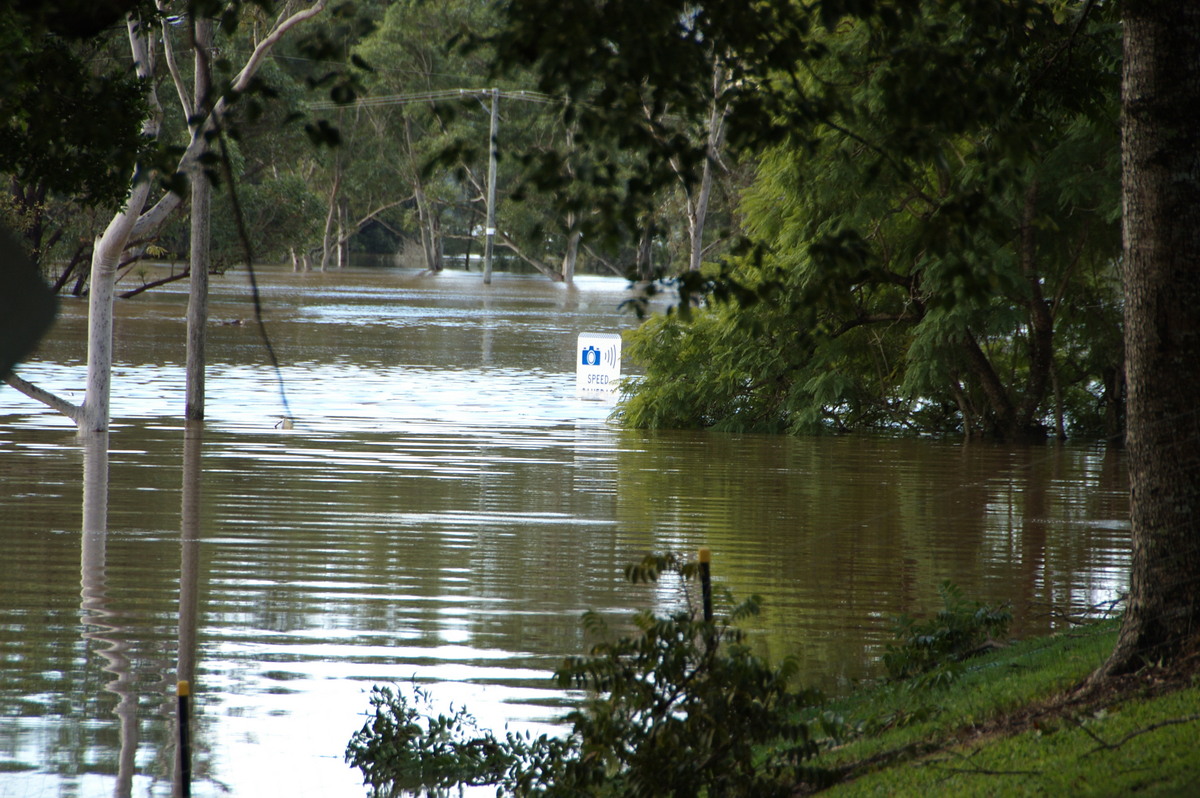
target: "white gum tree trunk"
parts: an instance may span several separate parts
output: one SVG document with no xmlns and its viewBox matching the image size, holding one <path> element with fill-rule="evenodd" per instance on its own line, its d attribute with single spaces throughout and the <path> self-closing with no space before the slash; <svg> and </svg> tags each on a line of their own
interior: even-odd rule
<svg viewBox="0 0 1200 798">
<path fill-rule="evenodd" d="M 85 396 L 79 416 L 75 419 L 81 434 L 107 431 L 110 417 L 111 376 L 113 357 L 113 323 L 116 277 L 122 253 L 149 197 L 151 185 L 149 175 L 135 176 L 125 207 L 115 215 L 103 233 L 96 239 L 93 250 L 89 291 L 88 351 Z M 129 41 L 138 76 L 147 82 L 150 114 L 143 126 L 143 135 L 151 139 L 158 135 L 161 124 L 161 110 L 152 80 L 155 69 L 154 33 L 148 24 L 131 15 L 127 21 Z"/>
<path fill-rule="evenodd" d="M 11 374 L 5 381 L 26 395 L 66 415 L 75 422 L 81 435 L 104 433 L 109 428 L 113 354 L 113 320 L 118 266 L 130 240 L 151 236 L 182 203 L 180 195 L 169 192 L 147 209 L 154 183 L 152 174 L 140 171 L 132 177 L 129 196 L 123 208 L 117 212 L 94 246 L 89 303 L 88 360 L 84 402 L 77 406 L 40 387 Z M 136 70 L 147 86 L 149 115 L 143 126 L 143 134 L 152 139 L 158 136 L 161 124 L 161 110 L 153 80 L 156 68 L 155 47 L 158 28 L 134 15 L 127 18 L 128 37 Z M 233 94 L 245 91 L 270 51 L 289 30 L 324 11 L 329 0 L 317 0 L 292 14 L 281 14 L 272 28 L 257 44 L 230 87 Z M 227 97 L 221 97 L 213 106 L 204 121 L 196 125 L 189 145 L 177 164 L 177 171 L 195 174 L 199 157 L 205 149 L 210 134 L 217 130 L 228 106 Z M 158 7 L 165 12 L 170 0 L 159 0 Z"/>
</svg>

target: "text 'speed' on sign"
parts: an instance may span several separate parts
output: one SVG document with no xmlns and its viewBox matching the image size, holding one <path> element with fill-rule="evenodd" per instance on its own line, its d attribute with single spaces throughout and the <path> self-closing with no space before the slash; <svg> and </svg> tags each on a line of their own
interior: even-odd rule
<svg viewBox="0 0 1200 798">
<path fill-rule="evenodd" d="M 583 333 L 578 336 L 575 361 L 577 373 L 576 386 L 576 394 L 578 398 L 616 401 L 621 370 L 621 337 L 617 334 Z"/>
</svg>

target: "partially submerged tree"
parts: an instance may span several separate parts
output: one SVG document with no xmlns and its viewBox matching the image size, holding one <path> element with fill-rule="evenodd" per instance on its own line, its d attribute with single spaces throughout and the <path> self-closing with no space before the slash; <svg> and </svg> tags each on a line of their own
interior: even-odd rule
<svg viewBox="0 0 1200 798">
<path fill-rule="evenodd" d="M 1195 398 L 1200 391 L 1200 224 L 1200 152 L 1194 142 L 1200 123 L 1200 7 L 1168 0 L 1130 0 L 1117 6 L 1092 2 L 1000 2 L 996 0 L 962 0 L 936 7 L 963 20 L 969 34 L 992 26 L 1000 35 L 966 52 L 973 59 L 942 58 L 948 51 L 937 46 L 912 53 L 934 78 L 914 92 L 881 91 L 877 101 L 909 115 L 908 154 L 920 154 L 929 124 L 947 132 L 972 120 L 1005 118 L 1013 96 L 981 70 L 1028 31 L 1074 21 L 1052 61 L 1074 59 L 1075 34 L 1089 19 L 1119 10 L 1125 37 L 1123 100 L 1124 311 L 1134 559 L 1130 603 L 1119 645 L 1100 677 L 1134 670 L 1145 663 L 1176 659 L 1195 650 L 1200 622 L 1200 468 L 1194 455 L 1197 437 Z M 825 54 L 821 42 L 810 35 L 816 24 L 832 31 L 844 17 L 874 22 L 882 44 L 905 35 L 926 4 L 830 0 L 802 6 L 786 0 L 769 0 L 751 7 L 732 0 L 638 4 L 558 0 L 514 0 L 508 5 L 511 22 L 499 45 L 505 59 L 538 65 L 545 84 L 579 91 L 591 74 L 607 74 L 611 104 L 594 109 L 600 126 L 636 125 L 642 108 L 622 99 L 649 85 L 664 102 L 656 107 L 699 117 L 705 107 L 680 74 L 698 74 L 706 46 L 719 41 L 718 52 L 730 52 L 735 85 L 744 88 L 732 106 L 730 140 L 735 143 L 776 144 L 790 138 L 798 148 L 806 143 L 812 123 L 829 120 L 838 103 L 838 86 L 803 87 L 808 62 Z M 986 278 L 991 271 L 986 267 L 962 272 L 965 278 Z M 622 216 L 620 208 L 607 208 L 610 219 Z"/>
<path fill-rule="evenodd" d="M 1122 96 L 1122 187 L 1124 211 L 1124 247 L 1123 268 L 1127 370 L 1129 387 L 1127 443 L 1130 459 L 1133 554 L 1129 602 L 1117 647 L 1097 677 L 1133 672 L 1145 665 L 1176 661 L 1195 652 L 1200 639 L 1200 463 L 1196 455 L 1200 432 L 1197 398 L 1200 394 L 1200 181 L 1200 149 L 1196 145 L 1196 131 L 1200 129 L 1200 9 L 1192 4 L 1144 0 L 1126 0 L 1122 5 L 1125 57 Z"/>
<path fill-rule="evenodd" d="M 183 200 L 181 182 L 160 174 L 170 188 L 152 205 L 149 200 L 158 187 L 153 166 L 142 159 L 130 177 L 129 192 L 121 209 L 117 211 L 93 246 L 89 299 L 88 365 L 84 401 L 78 406 L 11 374 L 8 384 L 70 417 L 83 434 L 108 430 L 113 344 L 113 308 L 116 280 L 121 258 L 130 241 L 145 238 L 160 227 Z M 316 0 L 311 5 L 295 7 L 290 3 L 280 4 L 278 17 L 267 25 L 240 70 L 212 98 L 201 119 L 193 120 L 191 137 L 174 166 L 174 175 L 186 176 L 199 168 L 212 140 L 220 136 L 232 103 L 252 86 L 257 73 L 268 53 L 289 31 L 323 11 L 329 0 Z M 148 14 L 130 13 L 126 25 L 130 50 L 138 79 L 145 88 L 146 115 L 142 122 L 142 137 L 153 141 L 161 131 L 163 114 L 154 81 L 157 64 L 159 26 L 164 23 Z"/>
<path fill-rule="evenodd" d="M 904 140 L 912 134 L 912 111 L 880 96 L 914 94 L 933 77 L 904 62 L 904 54 L 928 53 L 939 36 L 974 47 L 988 30 L 970 33 L 961 19 L 931 11 L 882 51 L 868 23 L 844 23 L 820 38 L 829 55 L 810 61 L 811 82 L 839 86 L 843 105 L 809 128 L 808 146 L 778 145 L 758 158 L 758 174 L 742 205 L 746 230 L 761 250 L 739 261 L 730 275 L 752 300 L 726 308 L 716 301 L 696 312 L 702 322 L 660 318 L 636 333 L 628 354 L 647 368 L 625 406 L 626 419 L 640 426 L 715 426 L 741 430 L 902 429 L 1019 439 L 1063 435 L 1069 420 L 1075 432 L 1099 429 L 1094 406 L 1121 401 L 1102 390 L 1104 369 L 1119 369 L 1121 351 L 1110 332 L 1120 324 L 1115 265 L 1118 248 L 1116 89 L 1117 33 L 1108 22 L 1076 31 L 1067 25 L 1036 28 L 975 72 L 981 81 L 1009 75 L 1013 102 L 1003 118 L 975 120 L 944 131 L 931 122 L 921 126 L 919 149 Z M 1075 36 L 1073 59 L 1054 60 L 1069 36 Z M 681 358 L 681 350 L 709 353 L 706 358 Z"/>
</svg>

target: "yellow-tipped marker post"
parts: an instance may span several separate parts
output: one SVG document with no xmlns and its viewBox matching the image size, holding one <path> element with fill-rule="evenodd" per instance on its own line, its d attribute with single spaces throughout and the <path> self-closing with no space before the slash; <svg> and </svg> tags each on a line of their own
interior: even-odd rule
<svg viewBox="0 0 1200 798">
<path fill-rule="evenodd" d="M 704 617 L 705 621 L 711 623 L 713 618 L 711 575 L 711 550 L 707 547 L 702 547 L 698 549 L 699 572 L 701 581 Z"/>
<path fill-rule="evenodd" d="M 191 792 L 190 710 L 189 704 L 191 692 L 189 680 L 179 680 L 177 684 L 178 718 L 178 754 L 180 765 L 180 777 L 179 794 L 184 798 L 190 798 Z"/>
</svg>

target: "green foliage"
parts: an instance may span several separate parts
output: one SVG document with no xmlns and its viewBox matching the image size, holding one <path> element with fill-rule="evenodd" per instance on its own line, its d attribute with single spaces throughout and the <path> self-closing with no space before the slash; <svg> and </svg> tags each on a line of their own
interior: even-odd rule
<svg viewBox="0 0 1200 798">
<path fill-rule="evenodd" d="M 370 698 L 373 716 L 348 744 L 346 761 L 363 772 L 364 781 L 380 796 L 424 788 L 435 791 L 461 784 L 486 784 L 495 782 L 514 763 L 515 745 L 504 746 L 491 733 L 479 729 L 475 720 L 463 707 L 452 711 L 450 715 L 435 714 L 428 692 L 415 683 L 410 686 L 411 699 L 385 686 L 374 686 Z"/>
<path fill-rule="evenodd" d="M 934 617 L 920 621 L 906 615 L 897 619 L 894 631 L 900 641 L 898 645 L 889 645 L 882 659 L 890 677 L 896 680 L 918 677 L 912 684 L 919 686 L 937 686 L 947 684 L 956 678 L 958 665 L 965 659 L 978 654 L 988 642 L 1003 637 L 1012 621 L 1012 610 L 1007 604 L 991 605 L 965 600 L 958 586 L 945 582 L 938 588 L 944 606 Z"/>
<path fill-rule="evenodd" d="M 0 11 L 0 41 L 6 54 L 0 66 L 0 83 L 6 87 L 0 99 L 0 171 L 21 183 L 76 196 L 85 205 L 120 202 L 128 189 L 128 176 L 145 147 L 139 133 L 146 108 L 141 84 L 106 53 L 103 29 L 140 4 L 134 0 L 117 0 L 104 4 L 66 0 L 41 3 L 6 4 Z"/>
<path fill-rule="evenodd" d="M 693 312 L 691 320 L 675 313 L 651 317 L 638 328 L 625 334 L 626 357 L 643 367 L 644 374 L 625 383 L 625 395 L 617 414 L 626 425 L 642 428 L 710 427 L 723 431 L 752 431 L 781 432 L 810 420 L 792 416 L 794 391 L 803 390 L 792 381 L 812 352 L 811 339 L 766 306 L 738 313 L 730 306 L 717 306 Z"/>
<path fill-rule="evenodd" d="M 120 202 L 128 189 L 128 178 L 145 146 L 139 136 L 145 105 L 142 86 L 130 76 L 119 74 L 96 75 L 81 57 L 80 47 L 50 38 L 21 61 L 21 69 L 0 102 L 0 170 L 22 182 L 77 196 L 84 205 Z"/>
<path fill-rule="evenodd" d="M 732 261 L 703 287 L 749 286 L 754 300 L 728 305 L 714 291 L 700 308 L 675 319 L 654 320 L 630 338 L 630 358 L 644 369 L 620 411 L 633 426 L 696 426 L 755 431 L 873 430 L 1031 438 L 1060 426 L 1064 433 L 1094 434 L 1118 417 L 1123 395 L 1113 375 L 1120 369 L 1120 302 L 1116 274 L 1119 239 L 1117 92 L 1120 36 L 1108 9 L 1065 7 L 1058 21 L 1034 9 L 965 2 L 943 6 L 924 4 L 900 26 L 869 16 L 826 30 L 812 28 L 805 72 L 779 102 L 799 102 L 813 93 L 828 92 L 820 117 L 796 126 L 789 141 L 760 153 L 756 181 L 744 194 L 741 211 L 758 256 Z M 972 101 L 941 96 L 950 87 L 962 90 Z M 1056 56 L 1068 42 L 1074 48 L 1071 60 Z M 947 76 L 971 74 L 970 88 Z"/>
<path fill-rule="evenodd" d="M 757 597 L 730 607 L 720 622 L 705 622 L 686 609 L 661 618 L 645 611 L 634 616 L 634 634 L 611 639 L 603 618 L 588 612 L 583 621 L 588 633 L 605 638 L 585 656 L 568 658 L 555 675 L 561 687 L 587 690 L 588 698 L 566 717 L 572 728 L 564 738 L 508 736 L 503 740 L 477 729 L 465 711 L 432 717 L 384 687 L 372 692 L 375 715 L 352 739 L 346 755 L 380 796 L 406 789 L 444 789 L 456 784 L 496 784 L 499 793 L 515 795 L 664 797 L 709 795 L 763 797 L 791 795 L 798 781 L 820 779 L 820 773 L 804 764 L 818 752 L 810 722 L 801 719 L 802 710 L 818 702 L 815 693 L 788 689 L 797 671 L 793 660 L 774 668 L 752 653 L 736 623 L 761 611 Z M 665 573 L 694 577 L 697 566 L 669 556 L 651 557 L 627 569 L 627 577 L 635 582 L 656 581 Z M 417 687 L 415 698 L 423 702 L 427 695 Z"/>
</svg>

